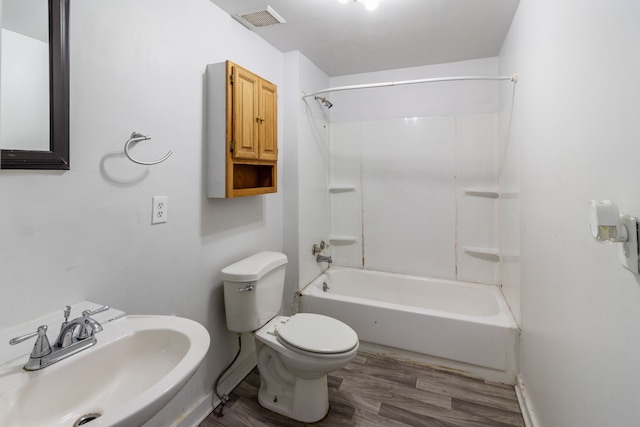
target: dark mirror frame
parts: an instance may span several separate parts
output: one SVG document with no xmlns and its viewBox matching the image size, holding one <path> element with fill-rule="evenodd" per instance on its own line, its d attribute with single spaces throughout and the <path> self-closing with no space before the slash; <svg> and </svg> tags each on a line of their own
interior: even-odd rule
<svg viewBox="0 0 640 427">
<path fill-rule="evenodd" d="M 50 67 L 49 71 L 50 79 L 50 151 L 23 150 L 1 149 L 1 169 L 29 169 L 70 170 L 69 155 L 69 52 L 68 28 L 69 18 L 69 0 L 49 0 L 49 59 Z"/>
</svg>

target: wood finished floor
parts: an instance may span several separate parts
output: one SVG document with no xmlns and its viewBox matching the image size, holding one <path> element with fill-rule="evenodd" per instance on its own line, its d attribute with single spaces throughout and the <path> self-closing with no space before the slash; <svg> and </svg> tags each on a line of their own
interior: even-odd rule
<svg viewBox="0 0 640 427">
<path fill-rule="evenodd" d="M 330 408 L 328 417 L 312 426 L 386 426 L 397 427 L 416 426 L 441 427 L 462 426 L 466 427 L 481 426 L 525 426 L 513 387 L 484 381 L 437 370 L 359 353 L 354 360 L 344 368 L 328 376 Z M 198 427 L 245 426 L 259 427 L 264 426 L 305 426 L 306 424 L 294 421 L 262 408 L 257 401 L 257 394 L 260 383 L 259 373 L 254 369 L 234 390 L 224 408 L 224 416 L 218 417 L 212 413 Z"/>
</svg>

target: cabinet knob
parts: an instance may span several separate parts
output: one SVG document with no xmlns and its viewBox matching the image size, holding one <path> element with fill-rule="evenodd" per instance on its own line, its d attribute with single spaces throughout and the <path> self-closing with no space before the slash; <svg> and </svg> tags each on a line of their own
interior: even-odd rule
<svg viewBox="0 0 640 427">
<path fill-rule="evenodd" d="M 263 117 L 259 115 L 257 118 L 257 120 L 261 123 L 263 123 L 265 121 L 264 117 Z"/>
</svg>

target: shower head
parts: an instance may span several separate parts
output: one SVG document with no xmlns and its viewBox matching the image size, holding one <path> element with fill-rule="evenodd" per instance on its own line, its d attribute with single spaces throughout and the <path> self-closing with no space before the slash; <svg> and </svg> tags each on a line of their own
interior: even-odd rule
<svg viewBox="0 0 640 427">
<path fill-rule="evenodd" d="M 333 105 L 330 101 L 323 97 L 317 96 L 315 96 L 314 99 L 320 101 L 326 108 L 330 109 Z"/>
</svg>

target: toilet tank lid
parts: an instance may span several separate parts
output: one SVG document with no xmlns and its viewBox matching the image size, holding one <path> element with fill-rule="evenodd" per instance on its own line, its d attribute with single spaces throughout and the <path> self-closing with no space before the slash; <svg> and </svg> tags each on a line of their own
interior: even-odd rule
<svg viewBox="0 0 640 427">
<path fill-rule="evenodd" d="M 237 262 L 224 268 L 221 272 L 222 281 L 245 282 L 255 281 L 258 280 L 267 273 L 287 263 L 287 256 L 278 252 L 260 252 Z"/>
</svg>

